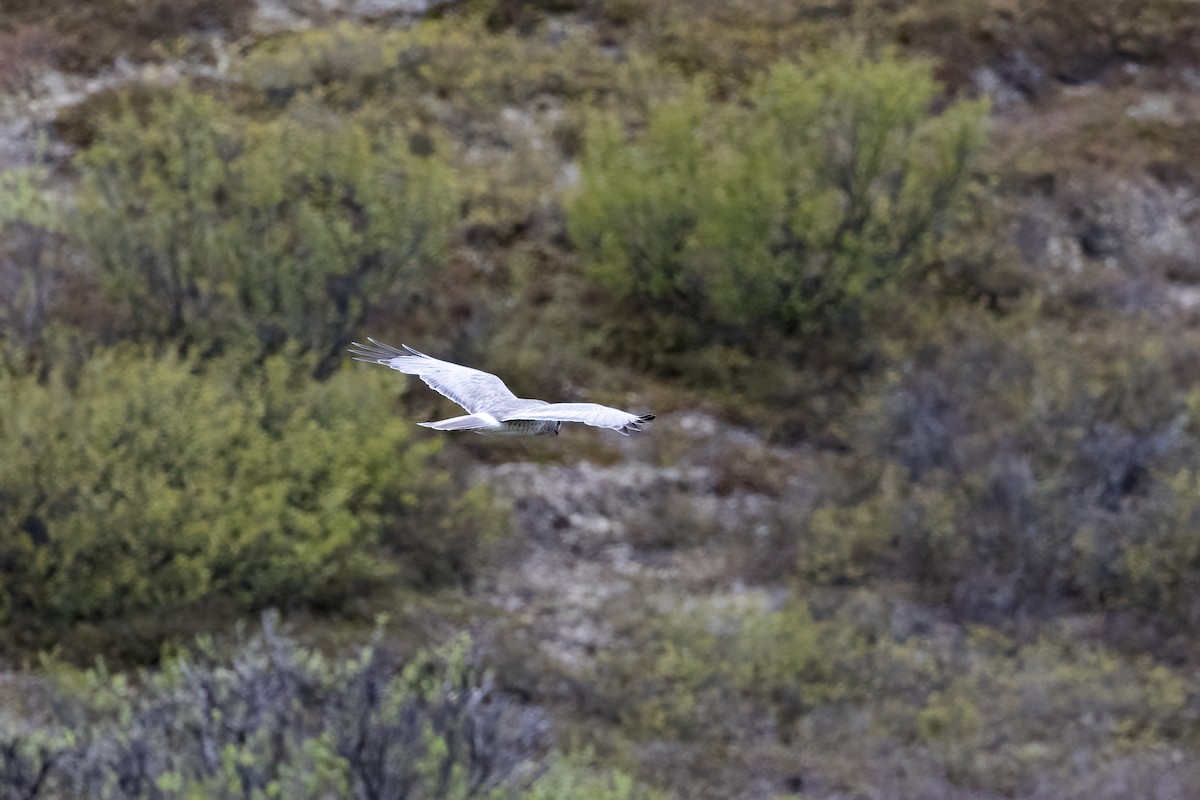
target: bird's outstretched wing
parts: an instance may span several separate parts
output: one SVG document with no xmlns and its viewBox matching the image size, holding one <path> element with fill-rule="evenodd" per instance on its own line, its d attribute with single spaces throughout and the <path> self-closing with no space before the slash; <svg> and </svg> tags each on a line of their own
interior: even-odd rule
<svg viewBox="0 0 1200 800">
<path fill-rule="evenodd" d="M 518 400 L 499 377 L 489 373 L 430 357 L 406 345 L 400 350 L 368 337 L 368 345 L 353 342 L 349 351 L 355 355 L 355 360 L 381 364 L 406 374 L 417 375 L 431 388 L 455 402 L 472 414 L 482 411 L 490 411 Z"/>
<path fill-rule="evenodd" d="M 591 426 L 614 429 L 626 436 L 632 431 L 641 430 L 641 425 L 651 421 L 656 417 L 652 414 L 637 415 L 614 408 L 594 403 L 555 403 L 537 407 L 520 409 L 505 417 L 500 421 L 508 421 L 517 419 L 583 423 Z"/>
</svg>

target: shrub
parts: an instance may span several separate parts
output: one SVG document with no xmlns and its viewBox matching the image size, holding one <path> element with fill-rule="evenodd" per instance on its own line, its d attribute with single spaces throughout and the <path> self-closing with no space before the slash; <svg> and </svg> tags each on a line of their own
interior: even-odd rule
<svg viewBox="0 0 1200 800">
<path fill-rule="evenodd" d="M 867 794 L 878 790 L 890 796 L 920 796 L 932 785 L 946 785 L 946 793 L 1015 796 L 1065 796 L 1065 788 L 1132 754 L 1147 756 L 1181 746 L 1191 737 L 1194 697 L 1185 668 L 1171 670 L 1147 657 L 1130 657 L 1081 638 L 1075 622 L 1049 628 L 1029 640 L 1011 639 L 988 627 L 968 628 L 948 623 L 944 613 L 899 599 L 894 583 L 884 592 L 810 592 L 811 601 L 777 597 L 778 607 L 764 595 L 751 592 L 700 599 L 658 594 L 663 604 L 648 614 L 643 600 L 631 609 L 622 638 L 628 645 L 602 654 L 598 670 L 577 673 L 580 682 L 599 682 L 598 711 L 616 715 L 652 773 L 662 774 L 683 796 L 729 797 L 753 777 L 768 786 L 801 774 L 805 785 Z M 1087 765 L 1076 770 L 1055 769 L 1073 755 Z"/>
<path fill-rule="evenodd" d="M 280 634 L 268 614 L 261 634 L 244 643 L 227 662 L 210 644 L 168 662 L 160 672 L 144 672 L 134 680 L 99 669 L 80 672 L 59 666 L 50 672 L 48 715 L 29 736 L 8 730 L 0 734 L 0 773 L 8 776 L 6 797 L 297 797 L 487 797 L 543 748 L 546 719 L 497 692 L 461 642 L 406 658 L 375 640 L 339 658 L 330 659 Z"/>
<path fill-rule="evenodd" d="M 305 361 L 274 357 L 243 375 L 229 360 L 194 363 L 169 359 L 151 360 L 124 353 L 102 355 L 87 363 L 72 386 L 59 370 L 43 386 L 30 378 L 0 378 L 0 397 L 6 410 L 0 422 L 0 557 L 0 615 L 44 644 L 74 623 L 117 621 L 140 614 L 169 619 L 204 600 L 221 598 L 247 610 L 272 605 L 339 608 L 385 581 L 425 582 L 469 579 L 472 551 L 492 529 L 486 497 L 475 490 L 459 495 L 448 474 L 428 463 L 437 444 L 409 442 L 407 425 L 390 409 L 387 375 L 365 370 L 344 371 L 323 385 L 304 376 Z"/>
<path fill-rule="evenodd" d="M 373 129 L 404 127 L 417 145 L 445 149 L 454 161 L 463 198 L 464 220 L 468 241 L 475 246 L 494 240 L 506 243 L 521 235 L 543 240 L 560 235 L 559 187 L 564 183 L 563 165 L 579 135 L 580 115 L 566 103 L 582 98 L 588 104 L 615 97 L 630 103 L 640 99 L 646 59 L 619 60 L 608 57 L 585 30 L 540 31 L 528 36 L 489 31 L 481 9 L 462 9 L 450 18 L 424 21 L 405 29 L 346 23 L 302 31 L 260 42 L 235 67 L 244 84 L 259 90 L 267 108 L 276 109 L 295 103 L 317 103 Z M 536 236 L 548 221 L 552 230 L 542 236 Z"/>
<path fill-rule="evenodd" d="M 127 108 L 103 125 L 98 140 L 79 158 L 84 177 L 77 208 L 82 242 L 102 270 L 114 295 L 125 304 L 135 330 L 154 337 L 178 337 L 213 347 L 255 338 L 269 350 L 288 340 L 318 354 L 317 374 L 328 376 L 370 303 L 392 295 L 401 286 L 414 287 L 442 246 L 456 214 L 449 175 L 437 157 L 412 156 L 405 138 L 397 134 L 370 135 L 365 128 L 306 105 L 277 120 L 254 124 L 229 113 L 213 98 L 183 87 L 151 100 L 143 116 Z"/>
<path fill-rule="evenodd" d="M 1058 772 L 1050 796 L 1066 796 L 1065 787 L 1113 758 L 1111 753 L 1125 751 L 1152 753 L 1163 742 L 1182 735 L 1188 726 L 1190 690 L 1184 677 L 1143 658 L 1124 659 L 1106 649 L 1049 635 L 1015 649 L 1014 658 L 997 658 L 969 640 L 964 645 L 974 653 L 969 665 L 946 678 L 942 686 L 929 693 L 921 710 L 911 718 L 921 742 L 956 783 L 1008 796 L 1028 796 L 1037 785 L 1045 791 L 1045 779 L 1035 780 L 1030 776 L 1060 767 L 1070 755 L 1091 754 L 1092 768 Z M 980 633 L 981 639 L 995 634 Z"/>
<path fill-rule="evenodd" d="M 520 796 L 520 800 L 558 800 L 565 797 L 574 800 L 666 800 L 670 796 L 641 784 L 620 770 L 594 768 L 574 763 L 575 759 L 569 758 L 553 763 L 547 771 Z"/>
<path fill-rule="evenodd" d="M 42 189 L 48 177 L 44 168 L 33 166 L 14 168 L 0 173 L 0 343 L 7 344 L 0 358 L 10 358 L 19 352 L 28 350 L 40 342 L 48 325 L 54 290 L 61 272 L 56 261 L 62 241 L 63 219 L 60 207 L 49 193 Z"/>
<path fill-rule="evenodd" d="M 41 709 L 34 719 L 0 725 L 0 798 L 89 797 L 114 798 L 421 798 L 523 800 L 570 797 L 582 800 L 657 800 L 662 797 L 620 772 L 591 766 L 584 755 L 562 756 L 550 750 L 550 724 L 545 712 L 524 705 L 497 687 L 465 637 L 408 656 L 394 650 L 378 633 L 369 641 L 331 658 L 278 631 L 274 615 L 266 614 L 261 631 L 225 655 L 207 639 L 155 670 L 131 675 L 109 673 L 102 667 L 80 670 L 53 662 L 44 663 L 34 701 Z"/>
<path fill-rule="evenodd" d="M 608 713 L 616 713 L 626 731 L 638 738 L 712 741 L 736 738 L 751 729 L 755 711 L 770 710 L 788 719 L 847 691 L 846 676 L 834 668 L 845 642 L 843 628 L 814 620 L 806 603 L 796 602 L 778 611 L 765 608 L 761 597 L 752 594 L 708 600 L 685 610 L 631 620 L 636 629 L 626 632 L 634 645 L 604 656 L 599 673 L 606 683 L 599 687 L 602 705 Z"/>
<path fill-rule="evenodd" d="M 623 38 L 690 74 L 703 74 L 725 90 L 744 84 L 775 59 L 818 48 L 850 29 L 874 42 L 895 43 L 909 53 L 938 59 L 939 74 L 956 86 L 970 86 L 984 68 L 1016 91 L 1038 95 L 1059 81 L 1070 84 L 1094 80 L 1115 63 L 1171 62 L 1193 52 L 1197 21 L 1185 0 L 1118 0 L 1102 5 L 1075 0 L 1049 4 L 1035 0 L 920 0 L 903 4 L 874 0 L 848 5 L 818 5 L 757 0 L 714 0 L 682 6 L 667 0 L 605 0 L 602 11 L 611 21 L 627 25 Z"/>
<path fill-rule="evenodd" d="M 1046 320 L 1028 330 L 1028 314 L 999 322 L 953 320 L 912 358 L 898 365 L 862 403 L 854 440 L 862 457 L 853 462 L 855 492 L 816 511 L 801 531 L 801 569 L 811 578 L 833 581 L 896 569 L 970 617 L 985 618 L 1050 610 L 1072 602 L 1094 607 L 1169 611 L 1183 621 L 1194 614 L 1198 552 L 1193 532 L 1197 510 L 1192 498 L 1199 455 L 1188 433 L 1195 422 L 1188 412 L 1188 393 L 1198 377 L 1188 341 L 1166 342 L 1128 322 L 1109 323 L 1104 331 L 1069 332 Z M 827 531 L 831 520 L 851 528 L 834 544 Z"/>
<path fill-rule="evenodd" d="M 349 111 L 366 110 L 369 101 L 391 102 L 390 112 L 402 112 L 405 117 L 447 113 L 445 104 L 456 113 L 446 115 L 445 122 L 489 121 L 501 108 L 528 105 L 541 96 L 576 97 L 609 88 L 618 69 L 584 33 L 526 36 L 488 31 L 483 15 L 468 11 L 448 19 L 423 21 L 408 29 L 384 29 L 377 26 L 346 23 L 300 31 L 264 41 L 251 50 L 237 68 L 242 79 L 280 104 L 309 93 L 330 106 Z M 420 97 L 438 97 L 438 105 L 417 101 Z"/>
<path fill-rule="evenodd" d="M 871 62 L 855 47 L 841 53 L 773 67 L 749 92 L 744 103 L 719 104 L 707 100 L 702 85 L 650 111 L 644 131 L 630 141 L 614 116 L 598 116 L 588 128 L 582 166 L 582 188 L 568 205 L 570 234 L 589 261 L 588 275 L 619 297 L 662 317 L 660 343 L 686 353 L 701 345 L 727 345 L 768 353 L 781 337 L 850 337 L 899 285 L 919 295 L 968 183 L 970 159 L 982 141 L 984 104 L 961 101 L 935 116 L 929 111 L 938 91 L 927 63 L 887 57 Z"/>
</svg>

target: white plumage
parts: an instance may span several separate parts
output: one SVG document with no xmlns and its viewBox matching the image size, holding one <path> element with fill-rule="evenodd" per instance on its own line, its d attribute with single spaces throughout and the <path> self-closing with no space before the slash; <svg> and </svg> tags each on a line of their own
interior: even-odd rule
<svg viewBox="0 0 1200 800">
<path fill-rule="evenodd" d="M 592 403 L 549 403 L 544 400 L 517 398 L 496 375 L 431 357 L 405 345 L 402 351 L 368 337 L 369 344 L 354 343 L 350 350 L 357 360 L 384 365 L 403 373 L 419 376 L 428 386 L 463 407 L 469 414 L 444 420 L 418 424 L 438 430 L 463 430 L 492 435 L 533 435 L 556 434 L 563 422 L 575 422 L 602 428 L 610 428 L 626 436 L 655 418 L 654 414 L 636 415 L 619 409 Z"/>
</svg>

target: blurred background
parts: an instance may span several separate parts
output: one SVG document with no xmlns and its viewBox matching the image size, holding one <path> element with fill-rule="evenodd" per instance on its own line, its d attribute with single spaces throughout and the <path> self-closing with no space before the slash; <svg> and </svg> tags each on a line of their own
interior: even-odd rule
<svg viewBox="0 0 1200 800">
<path fill-rule="evenodd" d="M 0 0 L 0 798 L 288 798 L 759 799 L 1192 798 L 1200 785 L 1200 493 L 1200 10 L 1192 0 L 182 0 Z M 651 434 L 628 439 L 574 425 L 557 437 L 514 440 L 438 435 L 413 424 L 460 412 L 414 379 L 347 360 L 346 345 L 367 335 L 498 373 L 519 396 L 606 403 L 658 415 Z"/>
</svg>

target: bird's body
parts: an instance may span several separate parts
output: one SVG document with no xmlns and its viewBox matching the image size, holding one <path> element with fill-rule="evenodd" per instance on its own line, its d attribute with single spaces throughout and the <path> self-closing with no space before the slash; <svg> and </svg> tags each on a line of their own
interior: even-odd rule
<svg viewBox="0 0 1200 800">
<path fill-rule="evenodd" d="M 560 423 L 555 422 L 521 419 L 499 420 L 493 414 L 479 413 L 433 422 L 417 423 L 425 427 L 444 431 L 465 430 L 486 435 L 515 436 L 530 436 L 550 434 L 556 434 Z"/>
<path fill-rule="evenodd" d="M 469 414 L 444 420 L 418 424 L 437 430 L 449 431 L 462 430 L 488 435 L 529 436 L 557 434 L 562 422 L 574 422 L 613 429 L 624 435 L 641 429 L 641 425 L 654 419 L 654 414 L 638 415 L 595 403 L 549 403 L 544 400 L 517 398 L 496 375 L 430 357 L 405 345 L 401 350 L 368 338 L 369 345 L 354 343 L 350 350 L 357 360 L 381 364 L 406 374 L 418 375 L 427 385 L 464 408 Z"/>
</svg>

